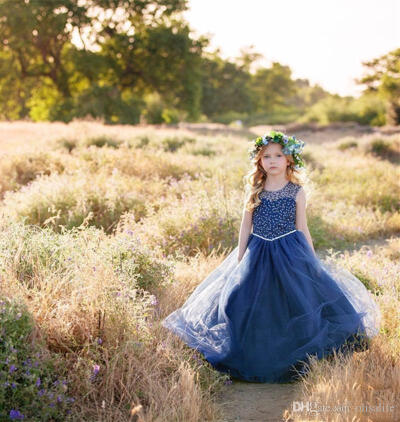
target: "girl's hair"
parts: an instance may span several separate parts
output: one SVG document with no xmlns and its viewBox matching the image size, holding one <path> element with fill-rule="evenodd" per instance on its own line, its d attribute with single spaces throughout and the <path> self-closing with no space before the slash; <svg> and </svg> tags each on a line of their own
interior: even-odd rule
<svg viewBox="0 0 400 422">
<path fill-rule="evenodd" d="M 245 184 L 245 208 L 250 211 L 258 206 L 261 202 L 258 196 L 264 188 L 265 182 L 267 178 L 267 174 L 261 164 L 261 158 L 267 146 L 266 145 L 260 149 L 252 161 L 254 165 L 252 169 L 244 176 Z M 294 183 L 301 185 L 302 181 L 298 171 L 294 167 L 294 161 L 292 155 L 285 155 L 289 163 L 286 170 L 286 175 L 288 180 Z"/>
</svg>

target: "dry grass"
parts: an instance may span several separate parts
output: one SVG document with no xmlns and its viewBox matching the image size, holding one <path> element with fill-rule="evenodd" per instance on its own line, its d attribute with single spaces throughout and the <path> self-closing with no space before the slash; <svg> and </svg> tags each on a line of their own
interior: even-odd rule
<svg viewBox="0 0 400 422">
<path fill-rule="evenodd" d="M 365 283 L 381 293 L 376 298 L 382 314 L 380 334 L 373 339 L 369 350 L 348 356 L 337 354 L 335 360 L 325 361 L 311 359 L 311 371 L 308 377 L 303 380 L 301 394 L 296 401 L 310 404 L 313 413 L 304 406 L 303 410 L 286 409 L 286 420 L 299 421 L 317 420 L 340 421 L 396 421 L 400 419 L 400 288 L 399 280 L 400 264 L 398 257 L 399 238 L 392 238 L 384 245 L 361 249 L 352 253 L 347 252 L 337 255 L 337 262 L 343 267 L 352 269 Z"/>
<path fill-rule="evenodd" d="M 236 244 L 242 205 L 242 178 L 247 170 L 245 132 L 212 125 L 203 129 L 190 124 L 186 129 L 158 127 L 104 126 L 100 123 L 76 121 L 70 124 L 0 123 L 2 155 L 0 159 L 0 179 L 3 193 L 0 244 L 2 280 L 0 293 L 26 303 L 36 322 L 35 335 L 44 339 L 50 352 L 58 357 L 70 380 L 71 391 L 77 399 L 73 413 L 78 420 L 131 421 L 211 421 L 220 417 L 219 407 L 215 403 L 215 393 L 223 387 L 226 376 L 218 373 L 196 353 L 186 347 L 182 341 L 161 327 L 160 320 L 182 304 L 190 293 Z M 316 249 L 342 249 L 378 238 L 389 239 L 384 246 L 361 247 L 334 257 L 338 262 L 353 272 L 369 287 L 379 288 L 381 293 L 377 298 L 383 314 L 382 330 L 369 351 L 329 362 L 315 361 L 310 378 L 304 381 L 304 395 L 299 400 L 331 404 L 341 402 L 375 404 L 379 401 L 400 403 L 399 374 L 400 363 L 399 244 L 400 222 L 398 196 L 399 164 L 368 152 L 374 138 L 367 134 L 357 138 L 357 148 L 339 149 L 339 143 L 309 143 L 307 184 L 309 223 Z M 162 140 L 172 136 L 196 138 L 175 152 L 164 151 Z M 104 135 L 119 146 L 87 147 L 87 138 Z M 398 135 L 379 135 L 397 146 Z M 390 420 L 381 412 L 369 417 L 373 420 Z M 94 364 L 100 365 L 99 375 L 93 379 Z M 65 147 L 66 140 L 72 140 L 72 151 Z M 353 410 L 347 416 L 359 418 L 360 414 Z M 343 414 L 335 414 L 331 420 L 342 420 Z M 292 414 L 293 420 L 303 420 L 299 414 Z"/>
</svg>

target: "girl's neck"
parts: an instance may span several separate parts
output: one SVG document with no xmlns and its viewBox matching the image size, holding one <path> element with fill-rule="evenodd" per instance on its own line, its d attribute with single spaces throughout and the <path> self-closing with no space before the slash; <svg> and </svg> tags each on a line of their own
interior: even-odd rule
<svg viewBox="0 0 400 422">
<path fill-rule="evenodd" d="M 283 177 L 279 177 L 273 178 L 275 177 L 268 176 L 268 177 L 265 183 L 264 184 L 264 189 L 267 190 L 276 190 L 281 188 L 285 186 L 289 181 L 286 177 L 282 178 Z"/>
</svg>

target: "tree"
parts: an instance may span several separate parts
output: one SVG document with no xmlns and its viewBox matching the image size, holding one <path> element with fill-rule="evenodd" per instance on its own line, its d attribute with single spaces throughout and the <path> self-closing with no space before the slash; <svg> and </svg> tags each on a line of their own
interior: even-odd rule
<svg viewBox="0 0 400 422">
<path fill-rule="evenodd" d="M 273 62 L 271 68 L 259 68 L 253 76 L 251 86 L 257 98 L 257 111 L 271 112 L 275 107 L 284 106 L 287 104 L 287 98 L 295 94 L 297 90 L 295 83 L 291 78 L 291 68 L 284 66 L 277 62 Z"/>
<path fill-rule="evenodd" d="M 356 81 L 367 86 L 364 91 L 366 93 L 376 92 L 381 98 L 385 99 L 387 103 L 386 114 L 386 120 L 388 124 L 396 125 L 400 124 L 400 48 L 398 48 L 385 55 L 363 63 L 364 66 L 368 69 L 369 73 Z"/>
<path fill-rule="evenodd" d="M 24 102 L 18 109 L 26 112 L 28 102 L 35 103 L 34 95 L 42 102 L 44 95 L 49 101 L 49 107 L 56 105 L 59 112 L 54 118 L 70 117 L 78 94 L 88 92 L 92 86 L 96 90 L 108 83 L 112 84 L 111 93 L 115 87 L 120 98 L 126 89 L 138 92 L 156 88 L 176 101 L 177 105 L 188 107 L 192 116 L 199 112 L 201 90 L 195 76 L 199 53 L 206 39 L 196 42 L 189 39 L 189 29 L 173 17 L 187 8 L 187 0 L 90 0 L 83 3 L 77 0 L 0 0 L 0 73 L 2 77 L 0 84 L 0 95 L 4 100 L 10 93 L 10 82 L 17 78 L 22 86 L 36 87 L 19 95 L 14 92 L 14 104 Z M 76 48 L 71 41 L 74 31 L 79 34 L 83 49 Z M 1 113 L 10 115 L 10 101 Z M 12 74 L 7 74 L 6 69 L 13 69 Z"/>
<path fill-rule="evenodd" d="M 251 78 L 250 74 L 241 68 L 235 63 L 226 61 L 219 57 L 218 51 L 203 57 L 202 68 L 203 81 L 202 82 L 203 89 L 202 104 L 202 110 L 209 117 L 233 111 L 240 112 L 248 111 L 252 107 L 251 96 L 248 85 Z"/>
</svg>

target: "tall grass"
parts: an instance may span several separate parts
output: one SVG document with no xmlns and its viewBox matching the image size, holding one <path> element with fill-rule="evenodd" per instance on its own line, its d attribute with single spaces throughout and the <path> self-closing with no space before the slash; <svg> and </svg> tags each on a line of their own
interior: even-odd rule
<svg viewBox="0 0 400 422">
<path fill-rule="evenodd" d="M 227 381 L 227 376 L 213 370 L 204 358 L 162 327 L 160 320 L 181 305 L 191 292 L 237 243 L 243 200 L 243 177 L 248 168 L 245 139 L 230 128 L 226 135 L 215 136 L 182 130 L 120 128 L 119 136 L 100 126 L 74 123 L 72 132 L 63 127 L 43 152 L 26 151 L 22 157 L 11 151 L 0 159 L 3 199 L 0 205 L 0 295 L 25 305 L 34 322 L 34 343 L 57 361 L 68 379 L 68 394 L 77 399 L 71 405 L 71 418 L 76 420 L 133 421 L 202 421 L 223 418 L 215 397 Z M 387 154 L 396 148 L 399 137 L 383 137 L 385 143 L 377 149 L 374 137 L 362 137 L 351 148 L 340 147 L 344 142 L 309 145 L 306 189 L 310 231 L 317 251 L 344 249 L 352 245 L 354 251 L 335 255 L 334 259 L 358 276 L 367 286 L 381 292 L 376 298 L 383 312 L 382 330 L 369 351 L 330 361 L 316 361 L 308 379 L 303 381 L 304 399 L 324 402 L 345 400 L 375 402 L 381 399 L 398 400 L 399 388 L 396 379 L 399 369 L 399 243 L 398 163 Z M 362 243 L 375 241 L 377 246 L 361 247 Z"/>
<path fill-rule="evenodd" d="M 400 271 L 399 250 L 400 238 L 391 238 L 383 245 L 363 248 L 353 253 L 334 254 L 338 264 L 351 270 L 373 289 L 378 289 L 379 293 L 375 298 L 381 308 L 382 322 L 379 335 L 373 339 L 369 351 L 346 356 L 339 354 L 332 360 L 320 360 L 312 359 L 310 365 L 311 371 L 301 384 L 301 391 L 295 401 L 312 404 L 308 411 L 306 407 L 301 411 L 290 406 L 285 413 L 286 420 L 301 421 L 310 419 L 335 421 L 352 420 L 395 421 L 400 419 L 400 286 L 398 275 Z"/>
</svg>

